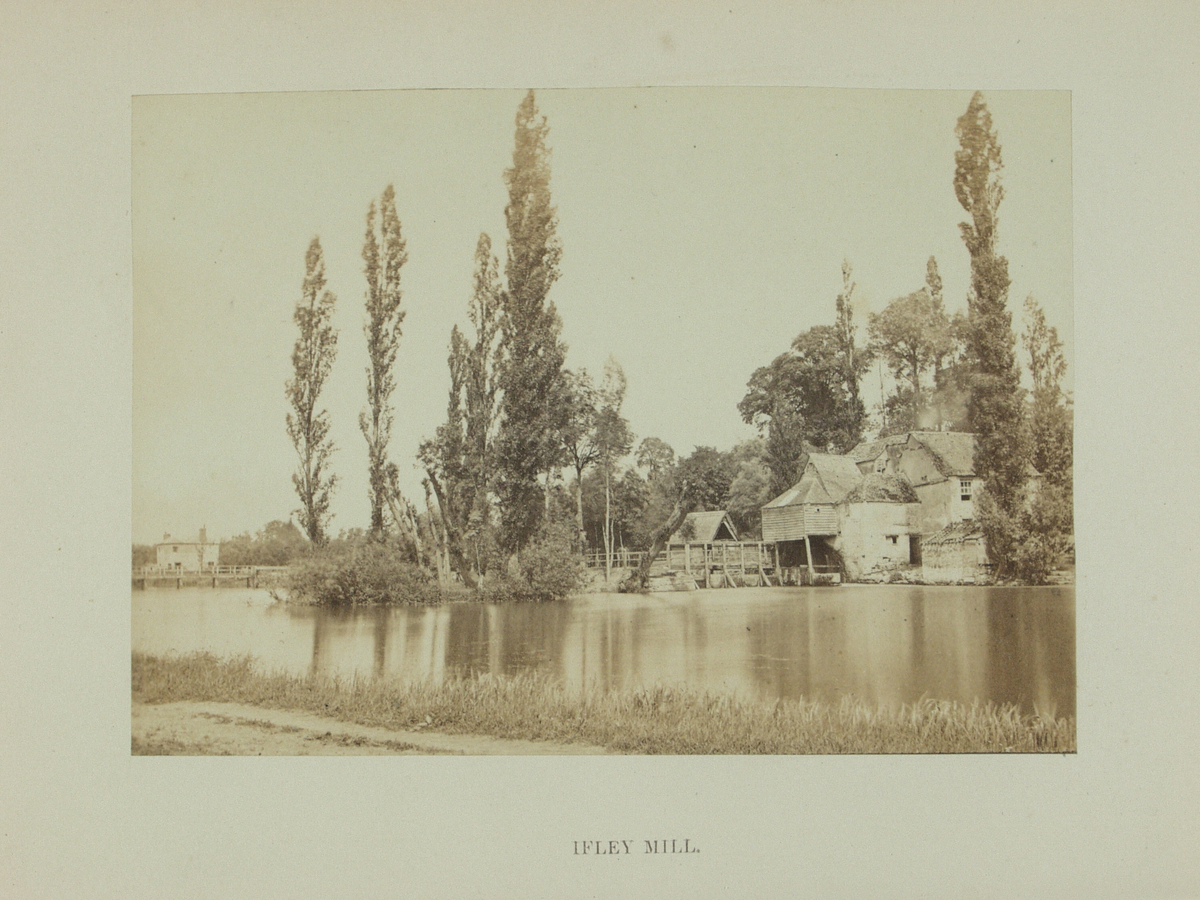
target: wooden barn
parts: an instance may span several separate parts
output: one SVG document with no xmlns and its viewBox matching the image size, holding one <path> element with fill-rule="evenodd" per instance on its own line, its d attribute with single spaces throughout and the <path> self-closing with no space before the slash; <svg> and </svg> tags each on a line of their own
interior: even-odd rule
<svg viewBox="0 0 1200 900">
<path fill-rule="evenodd" d="M 920 502 L 912 486 L 904 477 L 874 472 L 863 473 L 852 456 L 810 453 L 800 482 L 762 508 L 762 539 L 776 543 L 779 566 L 794 579 L 812 583 L 844 576 L 854 581 L 871 572 L 906 566 L 912 563 L 911 521 Z"/>
</svg>

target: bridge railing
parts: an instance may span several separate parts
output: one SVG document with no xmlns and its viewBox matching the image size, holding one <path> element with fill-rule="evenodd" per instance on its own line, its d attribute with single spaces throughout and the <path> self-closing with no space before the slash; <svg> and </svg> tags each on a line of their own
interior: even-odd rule
<svg viewBox="0 0 1200 900">
<path fill-rule="evenodd" d="M 634 568 L 640 565 L 644 554 L 640 551 L 617 550 L 608 555 L 603 551 L 588 551 L 585 555 L 585 563 L 588 568 L 606 568 L 606 561 L 613 568 Z"/>
<path fill-rule="evenodd" d="M 282 574 L 288 572 L 291 567 L 285 566 L 208 566 L 201 570 L 193 569 L 186 569 L 167 566 L 148 565 L 134 568 L 133 574 L 138 577 L 210 576 L 252 577 L 256 575 L 269 574 Z"/>
</svg>

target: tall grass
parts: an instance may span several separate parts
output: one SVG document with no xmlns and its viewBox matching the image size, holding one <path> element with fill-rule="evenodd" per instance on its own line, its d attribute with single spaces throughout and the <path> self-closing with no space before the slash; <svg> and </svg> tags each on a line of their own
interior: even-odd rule
<svg viewBox="0 0 1200 900">
<path fill-rule="evenodd" d="M 220 659 L 208 654 L 162 657 L 133 654 L 132 679 L 134 698 L 146 704 L 186 700 L 236 702 L 269 708 L 302 710 L 360 724 L 396 729 L 421 729 L 546 741 L 588 743 L 620 752 L 644 754 L 766 754 L 1075 752 L 1075 721 L 1042 712 L 1024 716 L 1015 705 L 965 704 L 927 699 L 895 709 L 880 708 L 849 697 L 833 704 L 805 701 L 755 702 L 681 688 L 660 687 L 613 692 L 593 690 L 572 694 L 550 679 L 535 674 L 504 678 L 482 675 L 436 683 L 334 676 L 299 676 L 259 671 L 248 656 Z"/>
</svg>

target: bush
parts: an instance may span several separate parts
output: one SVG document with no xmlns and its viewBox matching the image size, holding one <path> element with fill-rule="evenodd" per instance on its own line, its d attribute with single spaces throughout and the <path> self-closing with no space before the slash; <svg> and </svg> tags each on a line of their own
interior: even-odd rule
<svg viewBox="0 0 1200 900">
<path fill-rule="evenodd" d="M 301 559 L 290 572 L 285 586 L 294 598 L 307 600 L 318 605 L 341 606 L 383 604 L 435 604 L 441 602 L 442 596 L 434 578 L 415 564 L 399 549 L 377 542 L 368 542 L 346 549 L 318 551 Z"/>
<path fill-rule="evenodd" d="M 514 601 L 532 602 L 559 601 L 580 589 L 584 566 L 582 557 L 572 546 L 573 531 L 567 526 L 551 526 L 521 552 L 516 572 L 506 572 L 499 568 L 497 577 L 489 577 L 480 587 L 481 599 L 497 602 Z"/>
<path fill-rule="evenodd" d="M 1017 516 L 1006 515 L 985 491 L 981 494 L 977 509 L 990 559 L 997 564 L 997 576 L 1002 579 L 1011 578 L 1026 584 L 1045 584 L 1051 573 L 1063 563 L 1071 543 L 1072 513 L 1070 496 L 1058 486 L 1046 485 L 1034 494 Z"/>
</svg>

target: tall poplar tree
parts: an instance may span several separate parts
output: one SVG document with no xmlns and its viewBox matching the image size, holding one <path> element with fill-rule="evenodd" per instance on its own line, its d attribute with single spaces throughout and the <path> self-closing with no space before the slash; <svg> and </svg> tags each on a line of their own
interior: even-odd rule
<svg viewBox="0 0 1200 900">
<path fill-rule="evenodd" d="M 836 299 L 835 332 L 837 336 L 842 373 L 847 398 L 846 445 L 853 446 L 861 441 L 867 417 L 865 407 L 860 398 L 859 383 L 869 364 L 870 353 L 856 346 L 857 329 L 853 320 L 853 296 L 856 286 L 852 276 L 852 267 L 848 259 L 844 259 L 842 265 L 843 289 Z"/>
<path fill-rule="evenodd" d="M 368 348 L 367 385 L 368 407 L 360 413 L 359 423 L 368 446 L 369 490 L 372 538 L 381 539 L 386 532 L 384 513 L 392 483 L 394 466 L 388 459 L 387 452 L 394 417 L 390 403 L 395 384 L 392 370 L 397 353 L 405 311 L 401 309 L 400 275 L 407 256 L 399 218 L 396 211 L 394 188 L 389 184 L 384 191 L 378 209 L 373 199 L 369 207 L 363 253 L 367 284 L 365 333 Z"/>
<path fill-rule="evenodd" d="M 976 435 L 975 474 L 985 481 L 977 507 L 989 554 L 1001 575 L 1008 571 L 1018 539 L 1015 522 L 1024 498 L 1028 451 L 1011 313 L 1006 303 L 1010 283 L 1007 260 L 997 252 L 997 211 L 1003 197 L 1001 148 L 983 95 L 976 91 L 955 129 L 961 146 L 955 155 L 956 167 L 953 181 L 956 197 L 970 218 L 958 226 L 970 257 L 970 283 L 968 295 L 967 356 L 972 370 L 967 415 L 969 427 Z"/>
<path fill-rule="evenodd" d="M 292 354 L 294 376 L 286 382 L 286 394 L 293 410 L 286 417 L 287 431 L 298 456 L 298 467 L 292 478 L 302 506 L 296 513 L 304 530 L 313 544 L 320 545 L 326 541 L 325 527 L 330 517 L 329 503 L 338 478 L 326 470 L 335 446 L 329 438 L 330 424 L 328 410 L 316 411 L 317 400 L 335 360 L 338 334 L 331 322 L 336 298 L 326 287 L 325 268 L 320 240 L 314 236 L 306 252 L 305 273 L 301 295 L 293 315 L 299 332 Z"/>
<path fill-rule="evenodd" d="M 497 491 L 500 503 L 502 546 L 511 553 L 521 550 L 536 533 L 544 518 L 545 499 L 537 478 L 556 469 L 563 459 L 561 434 L 566 424 L 566 386 L 563 370 L 566 348 L 560 339 L 561 321 L 547 293 L 559 276 L 561 249 L 556 232 L 557 218 L 550 194 L 550 153 L 546 143 L 548 125 L 538 112 L 532 90 L 528 92 L 516 114 L 513 166 L 503 173 L 509 197 L 505 212 L 508 234 L 505 270 L 506 284 L 501 300 L 500 420 L 496 443 Z"/>
<path fill-rule="evenodd" d="M 418 454 L 438 504 L 452 569 L 470 586 L 485 572 L 491 525 L 491 508 L 489 497 L 492 479 L 497 391 L 497 362 L 500 301 L 498 262 L 491 251 L 490 237 L 482 233 L 477 244 L 473 295 L 468 312 L 474 331 L 473 344 L 455 325 L 451 335 L 449 362 L 451 378 L 446 423 L 438 428 L 435 439 L 424 441 Z"/>
</svg>

